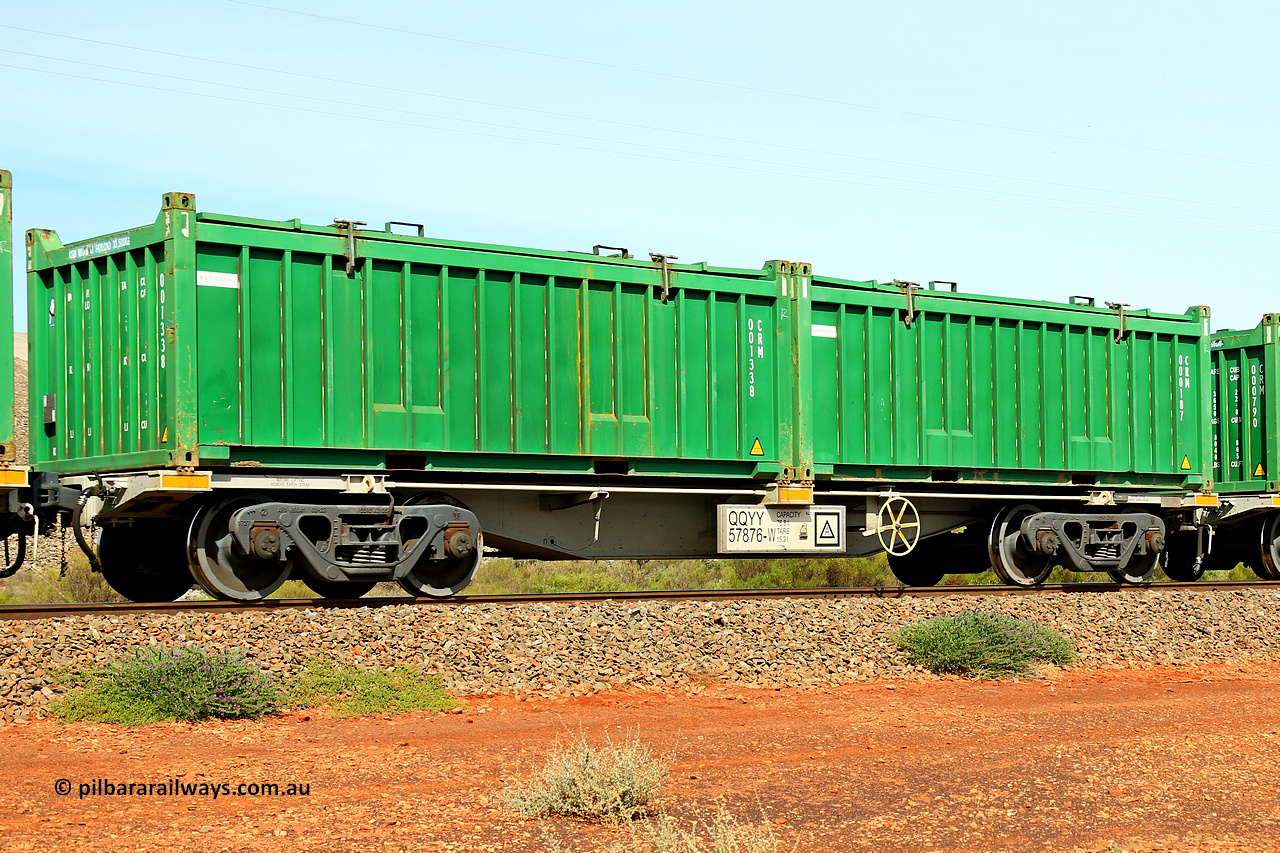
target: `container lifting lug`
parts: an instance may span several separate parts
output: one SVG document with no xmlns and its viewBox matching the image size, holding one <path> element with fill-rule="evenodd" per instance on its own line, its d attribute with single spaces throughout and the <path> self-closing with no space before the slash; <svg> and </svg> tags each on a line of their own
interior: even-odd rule
<svg viewBox="0 0 1280 853">
<path fill-rule="evenodd" d="M 402 226 L 416 229 L 418 238 L 425 238 L 425 227 L 423 224 L 396 220 L 391 220 L 384 223 L 384 230 L 389 234 L 396 234 L 393 230 L 393 226 Z M 408 235 L 398 235 L 402 237 Z"/>
<path fill-rule="evenodd" d="M 632 255 L 627 248 L 602 244 L 597 244 L 593 246 L 593 254 L 599 256 L 601 249 L 613 250 L 621 254 L 608 257 L 620 257 L 623 259 L 631 259 Z"/>
<path fill-rule="evenodd" d="M 1118 316 L 1118 325 L 1114 339 L 1117 344 L 1123 342 L 1128 332 L 1126 328 L 1126 319 L 1125 308 L 1130 307 L 1130 303 L 1110 302 L 1106 302 L 1107 307 L 1116 312 Z"/>
<path fill-rule="evenodd" d="M 921 288 L 920 283 L 896 279 L 892 282 L 899 287 L 903 292 L 906 298 L 906 310 L 903 318 L 905 327 L 910 328 L 914 321 L 916 315 L 914 305 L 914 291 Z"/>
<path fill-rule="evenodd" d="M 346 229 L 347 240 L 345 253 L 346 261 L 346 274 L 349 276 L 354 274 L 357 259 L 355 237 L 356 226 L 367 225 L 365 221 L 350 220 L 335 218 L 334 225 Z"/>
<path fill-rule="evenodd" d="M 677 260 L 679 256 L 651 252 L 650 257 L 652 261 L 660 265 L 661 277 L 661 283 L 660 298 L 663 303 L 667 302 L 670 290 L 670 272 L 668 261 L 673 260 Z"/>
</svg>

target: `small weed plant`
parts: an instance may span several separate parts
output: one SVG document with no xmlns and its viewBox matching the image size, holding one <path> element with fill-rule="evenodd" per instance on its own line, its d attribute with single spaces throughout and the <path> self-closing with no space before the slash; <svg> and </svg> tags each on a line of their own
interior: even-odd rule
<svg viewBox="0 0 1280 853">
<path fill-rule="evenodd" d="M 459 703 L 449 694 L 438 680 L 425 676 L 416 668 L 366 669 L 347 664 L 340 664 L 327 657 L 309 659 L 292 697 L 300 704 L 326 705 L 338 716 L 374 713 L 400 713 L 422 710 L 436 712 L 458 707 Z"/>
<path fill-rule="evenodd" d="M 614 847 L 609 853 L 776 853 L 782 849 L 780 840 L 769 823 L 763 821 L 759 824 L 745 823 L 722 808 L 716 814 L 708 824 L 692 831 L 681 829 L 673 818 L 666 816 L 643 824 L 632 832 L 628 843 Z"/>
<path fill-rule="evenodd" d="M 893 636 L 897 644 L 907 652 L 911 662 L 938 674 L 949 673 L 984 679 L 994 679 L 1028 674 L 1032 664 L 1041 662 L 1064 666 L 1078 660 L 1072 643 L 1061 634 L 1038 624 L 996 612 L 966 610 L 956 616 L 941 616 L 904 627 Z"/>
<path fill-rule="evenodd" d="M 511 811 L 530 817 L 544 817 L 554 814 L 600 821 L 620 821 L 630 819 L 643 812 L 667 777 L 671 766 L 670 757 L 656 755 L 636 739 L 629 739 L 619 744 L 607 739 L 603 746 L 592 746 L 583 735 L 566 744 L 558 744 L 543 766 L 525 779 L 515 781 L 501 793 L 500 798 Z"/>
<path fill-rule="evenodd" d="M 194 646 L 182 646 L 171 650 L 149 649 L 91 673 L 81 685 L 50 707 L 50 714 L 66 721 L 93 721 L 126 725 L 137 725 L 166 720 L 186 720 L 254 718 L 276 713 L 281 705 L 281 694 L 272 675 L 240 654 L 212 652 Z"/>
</svg>

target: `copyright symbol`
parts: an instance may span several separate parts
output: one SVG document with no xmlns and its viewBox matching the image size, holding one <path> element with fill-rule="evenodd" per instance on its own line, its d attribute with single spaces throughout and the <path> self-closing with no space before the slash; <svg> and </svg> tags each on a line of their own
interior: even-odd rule
<svg viewBox="0 0 1280 853">
<path fill-rule="evenodd" d="M 67 779 L 61 778 L 55 781 L 55 792 L 59 795 L 68 795 L 71 791 L 71 782 Z"/>
</svg>

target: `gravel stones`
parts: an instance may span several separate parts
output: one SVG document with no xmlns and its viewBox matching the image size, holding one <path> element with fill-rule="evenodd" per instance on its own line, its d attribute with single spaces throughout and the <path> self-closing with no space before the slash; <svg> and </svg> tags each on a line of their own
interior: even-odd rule
<svg viewBox="0 0 1280 853">
<path fill-rule="evenodd" d="M 0 720 L 25 720 L 61 694 L 60 673 L 98 667 L 147 647 L 197 644 L 213 649 L 239 649 L 277 674 L 292 676 L 315 654 L 370 667 L 409 664 L 441 677 L 454 694 L 581 694 L 617 688 L 698 692 L 704 684 L 721 682 L 753 687 L 794 687 L 926 674 L 906 663 L 890 634 L 906 623 L 968 609 L 988 609 L 1031 620 L 1064 633 L 1075 643 L 1083 665 L 1102 668 L 1280 659 L 1280 594 L 1262 590 L 1215 592 L 1145 590 L 1088 594 L 988 597 L 756 599 L 706 602 L 695 601 L 492 604 L 260 612 L 98 616 L 0 622 Z"/>
</svg>

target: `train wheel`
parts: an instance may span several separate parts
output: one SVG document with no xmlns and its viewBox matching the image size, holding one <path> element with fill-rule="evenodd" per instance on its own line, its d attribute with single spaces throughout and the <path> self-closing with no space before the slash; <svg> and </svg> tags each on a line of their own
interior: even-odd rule
<svg viewBox="0 0 1280 853">
<path fill-rule="evenodd" d="M 1206 565 L 1210 562 L 1206 554 L 1204 560 L 1197 564 L 1197 534 L 1193 532 L 1177 532 L 1170 535 L 1164 555 L 1164 571 L 1171 580 L 1182 582 L 1192 582 L 1200 580 L 1206 570 Z"/>
<path fill-rule="evenodd" d="M 206 592 L 219 599 L 241 601 L 261 601 L 281 586 L 290 576 L 293 560 L 257 559 L 243 554 L 235 543 L 230 528 L 231 517 L 238 509 L 269 501 L 267 497 L 242 495 L 228 498 L 206 505 L 192 520 L 188 540 L 190 573 Z"/>
<path fill-rule="evenodd" d="M 482 561 L 483 555 L 482 533 L 472 545 L 472 551 L 466 555 L 440 560 L 422 559 L 409 574 L 397 581 L 401 587 L 415 597 L 445 598 L 456 594 L 470 584 Z M 436 493 L 421 493 L 410 498 L 404 505 L 419 505 L 427 503 L 440 503 L 468 509 L 464 504 L 448 496 Z"/>
<path fill-rule="evenodd" d="M 1273 513 L 1265 517 L 1260 527 L 1260 560 L 1245 560 L 1259 578 L 1265 580 L 1280 580 L 1280 513 Z"/>
<path fill-rule="evenodd" d="M 1052 570 L 1053 556 L 1038 553 L 1027 548 L 1020 530 L 1022 520 L 1039 511 L 1034 505 L 1022 504 L 1005 506 L 993 520 L 989 530 L 988 547 L 992 568 L 1004 583 L 1026 587 L 1036 586 L 1043 583 Z"/>
<path fill-rule="evenodd" d="M 134 602 L 167 602 L 177 600 L 193 586 L 193 579 L 184 557 L 186 531 L 183 525 L 174 521 L 146 520 L 128 524 L 106 525 L 101 528 L 98 549 L 103 578 L 117 592 Z"/>
<path fill-rule="evenodd" d="M 911 551 L 904 555 L 887 554 L 889 569 L 898 580 L 906 586 L 925 587 L 937 585 L 948 572 L 948 566 L 954 571 L 966 552 L 965 544 L 959 535 L 944 534 L 927 539 L 919 540 Z"/>
<path fill-rule="evenodd" d="M 1229 572 L 1242 562 L 1257 572 L 1256 565 L 1261 565 L 1261 557 L 1256 552 L 1252 555 L 1244 553 L 1237 543 L 1228 544 L 1228 536 L 1220 531 L 1214 537 L 1210 552 L 1203 561 L 1203 568 L 1206 573 L 1220 571 Z"/>
<path fill-rule="evenodd" d="M 1149 552 L 1144 555 L 1134 555 L 1124 569 L 1111 570 L 1106 573 L 1117 583 L 1132 584 L 1141 584 L 1149 582 L 1158 567 L 1160 552 Z"/>
<path fill-rule="evenodd" d="M 322 581 L 307 575 L 301 579 L 309 588 L 323 598 L 328 599 L 353 599 L 361 597 L 373 589 L 376 584 L 375 582 L 340 582 Z"/>
<path fill-rule="evenodd" d="M 446 598 L 456 594 L 470 584 L 482 560 L 482 542 L 477 540 L 475 550 L 470 556 L 443 560 L 423 560 L 407 575 L 398 581 L 401 587 L 415 597 Z"/>
<path fill-rule="evenodd" d="M 991 569 L 988 552 L 986 526 L 978 521 L 961 529 L 919 540 L 911 553 L 902 556 L 888 555 L 888 565 L 897 579 L 908 586 L 935 586 L 948 574 L 979 574 Z"/>
<path fill-rule="evenodd" d="M 926 587 L 938 585 L 947 572 L 939 566 L 939 561 L 936 556 L 926 553 L 922 554 L 918 548 L 903 556 L 888 555 L 889 567 L 894 576 L 907 587 Z"/>
</svg>

